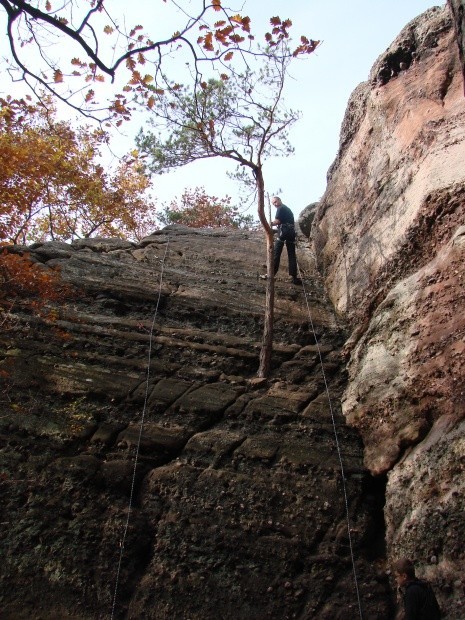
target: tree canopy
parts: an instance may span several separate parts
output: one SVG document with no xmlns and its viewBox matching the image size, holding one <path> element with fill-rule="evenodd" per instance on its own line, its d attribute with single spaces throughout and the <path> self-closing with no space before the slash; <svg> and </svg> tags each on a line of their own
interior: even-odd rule
<svg viewBox="0 0 465 620">
<path fill-rule="evenodd" d="M 249 69 L 240 74 L 234 74 L 227 80 L 210 79 L 206 82 L 202 82 L 196 90 L 174 86 L 168 91 L 158 94 L 158 100 L 149 123 L 155 128 L 156 132 L 142 130 L 137 139 L 138 146 L 151 157 L 148 166 L 151 172 L 160 173 L 200 159 L 218 157 L 230 159 L 238 164 L 252 169 L 261 165 L 266 158 L 275 155 L 290 155 L 294 150 L 288 139 L 288 129 L 298 118 L 298 112 L 285 110 L 276 100 L 279 88 L 274 76 L 270 76 L 270 68 L 265 64 L 257 74 Z"/>
<path fill-rule="evenodd" d="M 12 78 L 26 83 L 44 105 L 44 91 L 89 117 L 100 120 L 115 121 L 117 125 L 130 118 L 136 104 L 153 111 L 157 124 L 166 123 L 168 132 L 140 134 L 139 147 L 151 156 L 149 170 L 158 172 L 205 157 L 225 157 L 238 163 L 237 178 L 256 187 L 258 215 L 266 234 L 268 273 L 264 335 L 259 374 L 266 377 L 270 363 L 273 315 L 274 284 L 272 274 L 272 230 L 264 212 L 264 192 L 263 161 L 273 155 L 288 155 L 293 151 L 287 133 L 299 115 L 282 106 L 283 87 L 290 59 L 314 52 L 319 42 L 301 36 L 297 45 L 291 47 L 289 32 L 292 20 L 272 16 L 262 44 L 255 41 L 250 18 L 225 6 L 222 0 L 166 0 L 157 8 L 161 19 L 152 21 L 152 34 L 139 24 L 126 25 L 127 4 L 114 0 L 71 0 L 57 5 L 54 0 L 0 0 L 6 18 L 7 36 L 10 52 L 9 71 Z M 37 225 L 38 230 L 57 239 L 77 229 L 71 219 L 78 212 L 83 234 L 88 235 L 122 217 L 111 210 L 114 203 L 121 204 L 122 174 L 119 183 L 112 183 L 98 167 L 87 170 L 85 162 L 92 161 L 93 148 L 102 137 L 94 132 L 89 144 L 84 135 L 54 123 L 59 147 L 68 138 L 80 170 L 80 187 L 75 190 L 66 157 L 54 157 L 56 146 L 51 146 L 48 169 L 43 170 L 46 186 L 37 180 L 42 173 L 40 156 L 27 160 L 24 167 L 36 170 L 35 180 L 21 205 L 15 203 L 8 182 L 13 172 L 6 173 L 5 194 L 13 206 L 11 220 L 0 218 L 0 226 L 15 225 L 23 236 L 25 228 Z M 157 24 L 163 24 L 169 8 L 177 10 L 178 26 L 169 32 L 155 32 Z M 55 200 L 55 164 L 60 167 L 59 160 L 66 162 L 60 169 L 60 182 L 67 190 Z M 40 214 L 36 210 L 39 205 L 56 207 Z M 45 136 L 32 133 L 32 140 L 43 140 Z M 112 199 L 107 201 L 110 186 L 114 190 Z M 259 68 L 255 68 L 255 60 L 264 61 Z M 52 225 L 52 214 L 58 218 Z M 182 64 L 183 71 L 174 70 Z"/>
<path fill-rule="evenodd" d="M 126 156 L 114 170 L 104 170 L 99 158 L 99 149 L 109 138 L 103 130 L 86 127 L 72 128 L 70 123 L 56 120 L 51 102 L 47 108 L 22 100 L 0 99 L 0 240 L 21 243 L 49 239 L 64 240 L 95 235 L 122 236 L 139 238 L 155 227 L 154 208 L 146 193 L 150 183 L 136 154 Z"/>
<path fill-rule="evenodd" d="M 130 117 L 135 97 L 150 108 L 154 105 L 153 89 L 165 89 L 168 74 L 173 79 L 173 59 L 177 62 L 181 58 L 190 65 L 190 75 L 199 82 L 205 65 L 218 67 L 225 73 L 229 73 L 229 67 L 234 55 L 261 54 L 255 44 L 250 19 L 223 5 L 223 0 L 197 0 L 188 3 L 176 0 L 163 0 L 157 9 L 157 19 L 151 23 L 151 32 L 146 32 L 142 25 L 145 15 L 141 13 L 139 23 L 128 24 L 128 3 L 105 0 L 69 0 L 61 4 L 51 0 L 41 2 L 22 0 L 0 0 L 0 6 L 4 11 L 9 49 L 9 71 L 14 80 L 24 80 L 39 98 L 44 89 L 86 115 L 101 119 L 113 119 L 119 122 Z M 264 34 L 267 45 L 273 47 L 286 37 L 292 22 L 273 16 L 270 30 Z M 313 51 L 316 43 L 303 36 L 297 46 L 290 53 L 297 55 Z M 137 20 L 137 2 L 131 9 Z M 170 14 L 178 25 L 171 27 Z"/>
<path fill-rule="evenodd" d="M 241 214 L 238 208 L 231 204 L 231 198 L 227 196 L 223 198 L 208 195 L 203 187 L 197 187 L 193 189 L 185 189 L 181 197 L 173 201 L 156 216 L 164 225 L 175 224 L 182 224 L 189 227 L 200 228 L 222 227 L 237 228 L 250 228 L 253 224 L 253 216 Z"/>
</svg>

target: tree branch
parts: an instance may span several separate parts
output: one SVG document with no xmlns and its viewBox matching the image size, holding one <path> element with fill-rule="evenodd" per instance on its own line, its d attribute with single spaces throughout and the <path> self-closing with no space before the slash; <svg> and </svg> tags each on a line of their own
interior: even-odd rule
<svg viewBox="0 0 465 620">
<path fill-rule="evenodd" d="M 79 46 L 83 49 L 89 58 L 98 66 L 100 70 L 109 75 L 114 81 L 114 69 L 107 66 L 87 43 L 80 34 L 80 32 L 73 29 L 63 22 L 44 12 L 34 7 L 23 0 L 10 0 L 11 3 L 18 7 L 19 10 L 30 16 L 39 22 L 43 22 L 52 26 L 73 40 L 77 42 Z M 8 0 L 1 0 L 3 6 Z"/>
</svg>

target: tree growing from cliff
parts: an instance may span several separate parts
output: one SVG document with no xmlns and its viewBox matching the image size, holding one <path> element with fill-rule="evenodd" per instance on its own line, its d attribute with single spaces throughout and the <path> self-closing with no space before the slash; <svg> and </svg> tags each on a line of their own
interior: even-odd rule
<svg viewBox="0 0 465 620">
<path fill-rule="evenodd" d="M 0 240 L 16 243 L 45 240 L 67 240 L 95 235 L 140 237 L 155 227 L 153 206 L 145 194 L 150 182 L 136 156 L 130 155 L 123 159 L 114 171 L 105 171 L 98 159 L 99 149 L 109 138 L 101 129 L 92 130 L 87 127 L 73 129 L 69 122 L 57 122 L 50 100 L 47 108 L 20 100 L 0 99 Z"/>
<path fill-rule="evenodd" d="M 287 26 L 283 34 L 281 19 L 275 17 L 271 23 L 277 31 L 277 42 L 263 50 L 255 71 L 247 62 L 243 71 L 198 82 L 190 89 L 167 81 L 163 91 L 154 91 L 157 101 L 153 108 L 153 121 L 156 131 L 141 131 L 137 143 L 142 152 L 149 156 L 149 169 L 155 173 L 161 173 L 200 159 L 219 157 L 228 159 L 237 164 L 236 178 L 254 188 L 256 195 L 258 216 L 265 232 L 267 251 L 267 281 L 263 340 L 261 349 L 258 376 L 266 377 L 270 369 L 273 334 L 274 291 L 273 256 L 273 232 L 265 214 L 265 183 L 263 169 L 264 161 L 271 156 L 287 156 L 294 152 L 288 138 L 289 130 L 299 117 L 298 112 L 286 109 L 283 102 L 284 87 L 290 63 L 295 56 L 289 52 L 287 37 Z M 313 49 L 318 45 L 313 41 Z M 307 45 L 306 52 L 311 51 Z"/>
<path fill-rule="evenodd" d="M 223 6 L 222 0 L 195 0 L 187 5 L 176 0 L 166 0 L 157 3 L 156 16 L 152 21 L 152 32 L 145 33 L 142 23 L 147 20 L 147 12 L 137 15 L 137 2 L 131 9 L 131 18 L 136 22 L 128 25 L 127 3 L 104 0 L 71 0 L 61 3 L 51 0 L 41 2 L 24 0 L 0 0 L 0 11 L 6 19 L 6 32 L 10 53 L 8 70 L 13 80 L 25 83 L 40 100 L 44 90 L 90 118 L 115 120 L 119 124 L 132 115 L 135 98 L 150 108 L 155 104 L 153 89 L 164 88 L 166 70 L 173 72 L 175 65 L 189 63 L 194 80 L 199 79 L 205 65 L 220 62 L 227 68 L 233 52 L 240 54 L 261 53 L 250 49 L 254 37 L 251 31 L 251 19 Z M 300 53 L 311 47 L 312 42 L 303 39 L 294 52 Z M 290 24 L 288 20 L 272 27 L 285 32 Z M 265 33 L 268 43 L 273 43 L 276 32 Z"/>
<path fill-rule="evenodd" d="M 223 198 L 208 195 L 203 187 L 197 187 L 193 189 L 185 189 L 180 199 L 174 200 L 157 215 L 158 219 L 165 225 L 176 224 L 182 224 L 190 227 L 199 228 L 221 227 L 238 228 L 250 228 L 253 224 L 253 217 L 249 215 L 242 215 L 237 208 L 231 204 L 231 197 L 227 196 Z"/>
</svg>

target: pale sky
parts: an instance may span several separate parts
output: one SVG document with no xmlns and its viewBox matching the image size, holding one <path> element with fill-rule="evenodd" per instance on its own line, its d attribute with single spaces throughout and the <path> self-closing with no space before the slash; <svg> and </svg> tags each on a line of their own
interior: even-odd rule
<svg viewBox="0 0 465 620">
<path fill-rule="evenodd" d="M 432 6 L 443 6 L 444 2 L 423 0 L 309 0 L 246 0 L 242 13 L 250 15 L 253 21 L 264 15 L 292 19 L 295 35 L 305 34 L 310 38 L 321 40 L 323 44 L 305 60 L 297 63 L 291 71 L 295 79 L 288 81 L 284 98 L 288 107 L 300 110 L 303 115 L 291 131 L 291 139 L 295 148 L 294 156 L 266 162 L 264 168 L 266 188 L 270 195 L 279 192 L 283 200 L 297 216 L 305 206 L 320 199 L 326 188 L 326 174 L 337 153 L 340 128 L 350 94 L 359 83 L 366 80 L 372 66 L 380 54 L 384 52 L 408 22 Z M 165 202 L 180 195 L 184 187 L 204 186 L 209 195 L 223 196 L 228 193 L 235 201 L 238 196 L 238 185 L 226 177 L 227 163 L 219 160 L 208 160 L 193 164 L 155 179 L 155 194 Z"/>
<path fill-rule="evenodd" d="M 292 32 L 296 40 L 302 34 L 322 41 L 321 46 L 305 60 L 297 61 L 291 68 L 292 79 L 287 81 L 284 99 L 287 107 L 301 111 L 302 116 L 291 131 L 291 140 L 295 148 L 294 156 L 265 161 L 264 170 L 266 190 L 271 195 L 278 193 L 297 216 L 306 205 L 319 200 L 325 191 L 327 171 L 337 154 L 340 128 L 350 94 L 359 83 L 366 80 L 372 66 L 408 22 L 432 6 L 443 6 L 445 2 L 425 0 L 285 0 L 245 0 L 237 11 L 252 18 L 252 28 L 266 18 L 277 15 L 284 19 L 290 18 L 293 22 Z M 192 164 L 154 179 L 154 195 L 160 205 L 181 195 L 185 187 L 203 186 L 210 195 L 222 196 L 229 195 L 238 204 L 238 185 L 226 177 L 226 170 L 235 168 L 222 160 L 210 160 Z M 153 32 L 151 24 L 164 25 L 155 15 L 160 9 L 160 3 L 153 0 L 138 0 L 133 12 L 127 15 L 127 22 L 133 24 L 144 14 L 143 28 L 147 32 Z M 123 128 L 125 135 L 116 136 L 111 147 L 119 157 L 133 148 L 135 135 L 144 119 L 139 116 L 138 120 Z M 0 94 L 4 95 L 12 91 L 7 77 L 3 76 L 0 85 Z M 4 20 L 0 19 L 0 48 L 4 54 Z M 195 1 L 186 1 L 188 5 L 195 6 Z M 120 0 L 113 0 L 116 8 Z M 229 0 L 227 4 L 233 6 L 233 0 Z"/>
</svg>

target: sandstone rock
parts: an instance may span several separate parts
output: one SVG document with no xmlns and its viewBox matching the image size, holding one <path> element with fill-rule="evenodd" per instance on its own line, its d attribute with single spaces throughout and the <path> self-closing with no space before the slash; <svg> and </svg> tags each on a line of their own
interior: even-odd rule
<svg viewBox="0 0 465 620">
<path fill-rule="evenodd" d="M 106 445 L 112 445 L 115 441 L 118 435 L 123 429 L 120 424 L 106 423 L 102 423 L 95 432 L 90 439 L 91 443 L 102 443 Z"/>
<path fill-rule="evenodd" d="M 328 174 L 328 188 L 314 215 L 305 212 L 301 226 L 315 245 L 299 240 L 299 262 L 306 286 L 297 292 L 285 279 L 285 263 L 277 278 L 272 373 L 267 380 L 255 378 L 262 334 L 264 241 L 262 233 L 172 226 L 151 234 L 139 243 L 101 239 L 10 248 L 47 269 L 56 267 L 79 294 L 53 307 L 53 319 L 31 313 L 19 303 L 14 312 L 15 329 L 2 335 L 0 378 L 4 401 L 0 418 L 2 485 L 1 523 L 8 524 L 0 585 L 4 617 L 104 618 L 115 603 L 117 617 L 198 618 L 266 618 L 349 618 L 389 618 L 393 600 L 385 564 L 400 554 L 415 556 L 421 575 L 431 579 L 451 619 L 463 618 L 463 450 L 465 325 L 463 299 L 464 112 L 461 77 L 448 10 L 431 9 L 404 29 L 351 97 L 343 124 L 339 154 Z M 119 591 L 112 592 L 120 558 Z M 322 276 L 313 270 L 316 257 Z M 325 286 L 337 311 L 325 296 Z"/>
<path fill-rule="evenodd" d="M 128 241 L 118 238 L 104 238 L 96 237 L 94 238 L 89 238 L 77 239 L 72 242 L 72 247 L 76 249 L 83 249 L 87 248 L 97 252 L 109 252 L 115 250 L 126 250 L 135 246 L 134 244 Z"/>
<path fill-rule="evenodd" d="M 70 244 L 53 241 L 49 242 L 32 244 L 28 249 L 33 250 L 35 255 L 43 260 L 49 260 L 55 258 L 69 258 L 74 250 L 73 246 Z"/>
<path fill-rule="evenodd" d="M 447 7 L 431 9 L 409 24 L 373 66 L 368 80 L 352 93 L 342 127 L 339 153 L 329 172 L 327 190 L 318 207 L 311 233 L 319 266 L 335 308 L 348 320 L 352 331 L 344 350 L 348 362 L 348 382 L 341 408 L 348 422 L 360 431 L 364 444 L 364 463 L 376 475 L 389 474 L 385 511 L 388 527 L 386 540 L 390 559 L 402 554 L 415 558 L 423 575 L 432 579 L 451 618 L 463 617 L 463 596 L 453 584 L 458 575 L 457 566 L 462 562 L 461 551 L 443 540 L 454 541 L 460 507 L 448 489 L 451 472 L 461 471 L 462 465 L 455 447 L 448 451 L 439 430 L 447 419 L 447 437 L 455 437 L 465 415 L 464 353 L 465 307 L 463 224 L 465 220 L 465 113 L 462 75 L 450 13 Z M 436 454 L 443 451 L 448 464 L 438 464 Z M 437 499 L 427 500 L 428 488 Z"/>
<path fill-rule="evenodd" d="M 465 8 L 463 0 L 447 0 L 454 18 L 456 34 L 462 68 L 464 83 L 464 96 L 465 94 Z"/>
<path fill-rule="evenodd" d="M 311 228 L 314 218 L 318 203 L 312 203 L 305 208 L 300 214 L 297 221 L 298 226 L 303 235 L 307 237 L 310 235 Z"/>
<path fill-rule="evenodd" d="M 331 416 L 322 409 L 317 420 L 303 411 L 323 389 L 319 354 L 327 368 L 330 390 L 337 400 L 343 375 L 336 352 L 345 337 L 324 292 L 312 258 L 306 262 L 305 294 L 309 294 L 316 335 L 309 324 L 304 289 L 298 291 L 280 275 L 276 281 L 275 336 L 272 373 L 268 379 L 256 379 L 261 341 L 265 284 L 257 278 L 263 261 L 264 241 L 262 233 L 224 230 L 204 231 L 172 227 L 149 236 L 140 244 L 86 240 L 66 248 L 38 245 L 32 251 L 33 259 L 46 266 L 59 266 L 63 279 L 74 286 L 77 294 L 53 308 L 53 321 L 16 308 L 16 329 L 6 334 L 0 377 L 9 399 L 0 417 L 2 484 L 1 521 L 10 523 L 7 538 L 9 552 L 0 581 L 6 617 L 65 617 L 71 610 L 76 618 L 102 617 L 110 613 L 118 560 L 122 558 L 116 608 L 118 617 L 186 617 L 217 618 L 219 608 L 224 619 L 307 615 L 324 604 L 341 614 L 354 598 L 350 554 L 343 534 L 336 536 L 335 528 L 347 518 Z M 359 523 L 361 589 L 374 568 L 363 552 L 378 536 L 364 490 L 370 475 L 360 468 L 362 456 L 358 434 L 340 425 L 338 432 L 343 442 L 351 520 Z M 388 583 L 374 597 L 365 599 L 367 607 L 382 618 L 391 603 Z"/>
<path fill-rule="evenodd" d="M 390 557 L 395 558 L 402 554 L 418 558 L 418 575 L 435 583 L 439 598 L 454 601 L 449 613 L 452 618 L 465 617 L 465 602 L 461 580 L 457 580 L 465 560 L 462 542 L 465 535 L 465 526 L 462 518 L 463 512 L 465 456 L 464 422 L 457 424 L 454 416 L 444 416 L 436 422 L 423 442 L 416 446 L 389 475 L 386 510 L 387 538 L 390 543 Z"/>
<path fill-rule="evenodd" d="M 142 425 L 135 423 L 130 425 L 118 435 L 117 442 L 120 447 L 127 448 L 135 447 L 139 445 L 141 450 L 145 453 L 171 453 L 177 455 L 180 451 L 187 441 L 189 434 L 185 428 L 176 425 L 166 426 L 155 424 L 149 422 Z"/>
<path fill-rule="evenodd" d="M 395 78 L 383 87 L 374 87 L 368 82 L 359 86 L 349 104 L 341 133 L 340 151 L 329 176 L 330 182 L 316 215 L 314 233 L 319 262 L 326 275 L 326 283 L 337 309 L 348 314 L 354 322 L 359 321 L 367 311 L 374 296 L 392 274 L 394 260 L 409 251 L 409 242 L 417 245 L 430 235 L 433 223 L 439 223 L 434 234 L 448 236 L 463 216 L 461 199 L 454 200 L 454 188 L 459 192 L 464 180 L 462 161 L 464 154 L 464 115 L 461 82 L 455 49 L 451 44 L 454 36 L 449 15 L 446 9 L 432 9 L 405 28 L 405 35 L 416 41 L 418 58 L 405 77 Z M 439 38 L 438 47 L 429 46 Z M 387 51 L 398 47 L 397 41 Z"/>
</svg>

